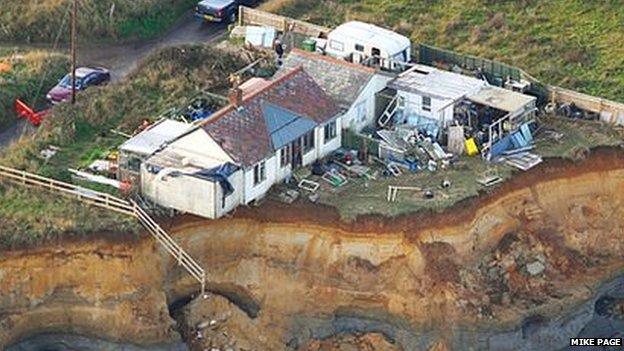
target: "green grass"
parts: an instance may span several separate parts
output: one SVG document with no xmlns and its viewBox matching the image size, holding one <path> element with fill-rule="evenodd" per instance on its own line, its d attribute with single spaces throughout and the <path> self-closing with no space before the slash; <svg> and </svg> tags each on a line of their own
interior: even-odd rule
<svg viewBox="0 0 624 351">
<path fill-rule="evenodd" d="M 478 195 L 480 191 L 488 191 L 475 181 L 487 173 L 495 174 L 506 180 L 510 179 L 517 170 L 503 163 L 488 163 L 481 158 L 464 156 L 452 167 L 434 172 L 424 171 L 412 173 L 406 171 L 399 177 L 379 177 L 373 181 L 351 178 L 346 186 L 334 188 L 319 178 L 311 177 L 322 185 L 319 202 L 336 207 L 343 219 L 350 221 L 356 219 L 358 215 L 377 214 L 393 217 L 403 214 L 426 210 L 441 211 L 464 199 Z M 540 133 L 537 138 L 535 153 L 547 158 L 549 157 L 575 159 L 586 156 L 588 151 L 599 146 L 618 146 L 624 143 L 623 134 L 602 123 L 587 121 L 576 121 L 554 117 L 543 117 L 541 123 L 542 128 L 564 134 L 559 141 Z M 422 192 L 404 190 L 400 191 L 396 202 L 387 202 L 388 185 L 411 186 L 434 191 L 435 195 L 434 199 L 425 199 Z M 449 180 L 452 184 L 449 189 L 441 189 L 442 180 Z M 378 166 L 374 166 L 377 171 L 382 171 Z"/>
<path fill-rule="evenodd" d="M 228 75 L 250 63 L 235 51 L 227 51 L 201 46 L 186 46 L 186 47 L 166 49 L 150 57 L 137 72 L 124 82 L 91 89 L 81 93 L 75 106 L 64 104 L 56 106 L 32 139 L 21 141 L 11 147 L 0 159 L 0 164 L 6 165 L 66 181 L 72 181 L 68 168 L 78 168 L 85 167 L 94 160 L 104 157 L 122 143 L 124 139 L 110 132 L 109 129 L 118 129 L 131 134 L 145 118 L 154 120 L 166 108 L 184 106 L 203 89 L 221 93 L 229 86 Z M 18 187 L 8 187 L 7 191 L 0 192 L 0 245 L 19 245 L 37 240 L 56 237 L 64 232 L 82 234 L 109 230 L 122 231 L 136 229 L 132 226 L 126 226 L 124 217 L 87 208 L 74 201 L 44 194 L 39 191 L 27 191 Z M 61 150 L 47 162 L 39 156 L 40 151 L 50 145 L 58 146 Z M 114 192 L 112 188 L 97 186 L 96 189 Z"/>
<path fill-rule="evenodd" d="M 113 40 L 119 40 L 144 39 L 154 37 L 165 31 L 184 13 L 191 10 L 196 1 L 190 0 L 79 0 L 77 25 L 80 40 L 86 42 Z M 71 7 L 71 0 L 3 0 L 0 15 L 0 42 L 13 42 L 22 44 L 26 42 L 53 42 L 60 33 L 61 42 L 67 42 L 69 37 L 69 11 Z"/>
<path fill-rule="evenodd" d="M 269 0 L 265 7 L 286 15 L 329 26 L 335 26 L 346 20 L 356 19 L 385 26 L 410 37 L 413 41 L 429 44 L 463 53 L 496 60 L 519 67 L 546 83 L 557 85 L 624 102 L 624 7 L 620 1 L 600 0 L 593 1 L 573 0 L 523 0 L 513 1 L 479 0 L 419 1 L 399 0 L 393 1 L 371 0 Z"/>
<path fill-rule="evenodd" d="M 8 72 L 0 73 L 0 131 L 16 120 L 16 116 L 13 105 L 15 99 L 20 98 L 28 104 L 40 106 L 45 100 L 45 93 L 69 70 L 69 61 L 67 56 L 58 54 L 52 54 L 37 50 L 21 52 L 22 51 L 15 52 L 6 50 L 0 53 L 0 63 L 9 64 L 11 68 Z"/>
</svg>

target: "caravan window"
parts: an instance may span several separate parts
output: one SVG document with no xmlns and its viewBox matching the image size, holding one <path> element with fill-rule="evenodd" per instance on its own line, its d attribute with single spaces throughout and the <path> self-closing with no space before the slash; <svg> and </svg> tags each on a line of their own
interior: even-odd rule
<svg viewBox="0 0 624 351">
<path fill-rule="evenodd" d="M 360 44 L 355 44 L 355 50 L 360 52 L 364 52 L 364 46 Z"/>
<path fill-rule="evenodd" d="M 329 45 L 331 49 L 338 51 L 344 51 L 344 43 L 334 40 L 330 40 Z"/>
</svg>

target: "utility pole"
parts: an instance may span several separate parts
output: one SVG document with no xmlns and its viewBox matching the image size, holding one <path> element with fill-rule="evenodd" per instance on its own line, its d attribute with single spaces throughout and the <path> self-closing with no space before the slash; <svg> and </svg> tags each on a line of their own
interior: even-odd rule
<svg viewBox="0 0 624 351">
<path fill-rule="evenodd" d="M 72 67 L 72 92 L 71 103 L 75 105 L 76 99 L 76 33 L 77 27 L 76 29 L 77 15 L 77 0 L 73 0 L 72 16 L 71 35 L 71 45 Z"/>
</svg>

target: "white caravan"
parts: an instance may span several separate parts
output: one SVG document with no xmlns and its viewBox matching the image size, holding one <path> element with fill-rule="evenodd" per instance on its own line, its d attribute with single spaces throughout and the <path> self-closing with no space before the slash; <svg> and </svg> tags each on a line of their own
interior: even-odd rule
<svg viewBox="0 0 624 351">
<path fill-rule="evenodd" d="M 408 38 L 392 31 L 370 24 L 357 21 L 352 21 L 340 25 L 328 34 L 328 38 L 324 48 L 325 52 L 329 55 L 357 63 L 361 63 L 365 61 L 369 62 L 373 65 L 379 66 L 386 69 L 396 69 L 402 67 L 411 60 L 411 43 Z"/>
</svg>

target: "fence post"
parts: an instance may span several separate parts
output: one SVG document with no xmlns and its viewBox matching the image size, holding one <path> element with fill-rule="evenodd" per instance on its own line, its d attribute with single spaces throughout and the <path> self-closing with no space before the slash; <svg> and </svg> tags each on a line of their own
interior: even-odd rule
<svg viewBox="0 0 624 351">
<path fill-rule="evenodd" d="M 202 270 L 202 274 L 201 289 L 201 294 L 203 298 L 207 298 L 207 295 L 205 294 L 206 280 L 206 274 L 204 270 Z"/>
</svg>

